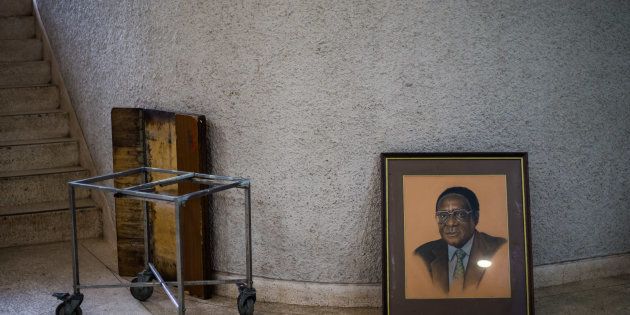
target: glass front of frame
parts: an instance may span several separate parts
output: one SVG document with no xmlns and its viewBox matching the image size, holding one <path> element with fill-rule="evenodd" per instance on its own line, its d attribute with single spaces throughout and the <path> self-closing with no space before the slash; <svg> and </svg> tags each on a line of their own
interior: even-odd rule
<svg viewBox="0 0 630 315">
<path fill-rule="evenodd" d="M 439 175 L 435 176 L 409 175 L 403 177 L 403 187 L 405 275 L 405 298 L 410 299 L 462 298 L 470 297 L 479 298 L 507 298 L 511 297 L 509 270 L 509 238 L 507 214 L 507 191 L 505 175 Z M 479 210 L 477 224 L 471 215 L 467 215 L 464 220 L 453 218 L 452 214 L 443 222 L 436 221 L 436 205 L 441 194 L 449 189 L 454 192 L 449 195 L 456 196 L 457 188 L 464 188 L 478 198 Z M 468 249 L 461 260 L 464 267 L 463 278 L 458 282 L 453 276 L 457 263 L 456 246 L 450 244 L 446 241 L 451 235 L 452 243 L 462 243 L 462 247 Z M 466 199 L 465 206 L 470 209 L 469 203 Z"/>
</svg>

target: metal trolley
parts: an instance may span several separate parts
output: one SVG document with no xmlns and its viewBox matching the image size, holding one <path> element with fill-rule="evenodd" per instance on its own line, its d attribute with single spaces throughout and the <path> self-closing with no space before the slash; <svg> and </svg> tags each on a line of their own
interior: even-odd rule
<svg viewBox="0 0 630 315">
<path fill-rule="evenodd" d="M 56 309 L 56 314 L 83 314 L 80 305 L 84 299 L 80 289 L 98 288 L 129 287 L 132 295 L 137 299 L 143 301 L 149 298 L 153 292 L 153 287 L 161 286 L 171 301 L 177 308 L 179 314 L 185 314 L 185 302 L 184 287 L 188 285 L 214 285 L 235 283 L 238 287 L 239 292 L 237 303 L 239 314 L 253 314 L 256 295 L 252 279 L 251 199 L 250 179 L 231 177 L 147 167 L 141 167 L 119 172 L 69 182 L 69 197 L 72 225 L 72 258 L 73 280 L 73 294 L 65 293 L 55 293 L 54 296 L 63 301 Z M 79 278 L 77 227 L 77 212 L 75 204 L 75 188 L 82 188 L 94 190 L 100 190 L 113 193 L 117 196 L 137 199 L 145 201 L 144 214 L 144 252 L 145 269 L 138 273 L 138 277 L 133 279 L 131 283 L 94 285 L 81 284 Z M 180 211 L 182 207 L 188 200 L 205 196 L 233 188 L 243 189 L 245 193 L 246 279 L 235 279 L 183 281 L 182 246 Z M 149 231 L 149 215 L 146 205 L 146 201 L 153 201 L 173 203 L 175 207 L 176 241 L 176 265 L 177 281 L 164 281 L 152 262 L 151 252 L 149 244 L 150 235 Z M 198 190 L 184 195 L 174 196 L 161 193 L 155 191 L 156 187 L 176 184 L 185 181 L 201 184 L 208 188 Z M 144 184 L 123 188 L 118 188 L 98 183 L 126 176 L 139 175 L 144 175 Z M 173 176 L 165 179 L 147 182 L 149 173 L 160 173 L 165 176 Z M 174 286 L 178 289 L 176 296 L 168 286 Z"/>
</svg>

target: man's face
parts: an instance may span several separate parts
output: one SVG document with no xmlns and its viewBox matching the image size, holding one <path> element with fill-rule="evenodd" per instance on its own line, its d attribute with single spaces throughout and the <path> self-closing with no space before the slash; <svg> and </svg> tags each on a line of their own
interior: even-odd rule
<svg viewBox="0 0 630 315">
<path fill-rule="evenodd" d="M 460 248 L 462 246 L 471 238 L 475 230 L 476 224 L 474 221 L 472 212 L 461 221 L 457 219 L 455 215 L 451 215 L 443 222 L 438 222 L 439 231 L 442 238 L 445 241 L 450 245 Z M 437 211 L 445 211 L 464 210 L 471 211 L 470 207 L 467 201 L 463 196 L 456 194 L 451 194 L 442 198 L 438 205 Z"/>
</svg>

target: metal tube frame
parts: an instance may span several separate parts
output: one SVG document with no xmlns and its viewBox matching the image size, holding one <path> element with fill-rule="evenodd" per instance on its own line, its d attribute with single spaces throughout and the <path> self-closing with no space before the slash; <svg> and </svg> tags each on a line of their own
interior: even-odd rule
<svg viewBox="0 0 630 315">
<path fill-rule="evenodd" d="M 80 285 L 77 287 L 81 289 L 104 288 L 129 287 L 154 287 L 163 286 L 163 285 L 176 287 L 178 285 L 178 281 L 165 281 L 157 279 L 156 278 L 157 282 L 143 282 L 127 283 L 119 284 L 85 285 Z M 185 281 L 183 282 L 184 286 L 209 285 L 233 284 L 246 282 L 247 278 L 235 278 L 233 279 L 211 280 L 203 280 Z"/>
<path fill-rule="evenodd" d="M 247 285 L 250 289 L 253 287 L 252 266 L 252 246 L 251 223 L 251 186 L 249 181 L 245 182 L 243 187 L 245 190 L 245 220 L 246 252 L 246 270 Z"/>
<path fill-rule="evenodd" d="M 69 198 L 71 214 L 72 228 L 72 245 L 73 279 L 73 294 L 80 294 L 80 288 L 79 290 L 80 281 L 79 277 L 78 254 L 77 226 L 77 218 L 75 200 L 75 193 L 74 188 L 71 184 L 69 187 Z"/>
<path fill-rule="evenodd" d="M 236 283 L 245 283 L 249 288 L 253 288 L 252 263 L 251 206 L 251 181 L 245 178 L 222 176 L 149 167 L 141 167 L 119 172 L 69 182 L 69 199 L 72 222 L 72 253 L 73 287 L 74 294 L 79 294 L 81 288 L 100 288 L 161 286 L 171 301 L 178 308 L 178 314 L 185 314 L 185 300 L 184 287 L 188 285 L 212 285 Z M 150 272 L 158 282 L 140 282 L 120 284 L 88 285 L 81 285 L 79 277 L 78 245 L 77 232 L 77 211 L 75 201 L 75 188 L 80 188 L 105 191 L 123 197 L 144 200 L 144 246 L 145 272 Z M 217 280 L 205 280 L 183 281 L 183 262 L 182 251 L 183 247 L 181 213 L 181 208 L 188 200 L 201 197 L 232 188 L 244 189 L 245 195 L 246 279 L 237 278 Z M 164 281 L 162 277 L 153 264 L 150 246 L 150 220 L 146 201 L 174 203 L 175 207 L 176 241 L 176 256 L 177 281 Z M 140 191 L 160 186 L 175 184 L 188 180 L 211 187 L 179 196 L 162 195 L 156 192 Z M 125 188 L 117 188 L 96 183 L 124 176 L 134 175 L 142 172 L 144 180 L 142 184 Z M 148 176 L 150 172 L 175 175 L 172 177 L 148 183 Z M 177 287 L 177 298 L 169 287 Z"/>
<path fill-rule="evenodd" d="M 145 270 L 150 270 L 150 263 L 152 260 L 152 256 L 150 250 L 150 236 L 151 238 L 150 230 L 150 226 L 149 209 L 146 201 L 142 201 L 143 208 L 144 237 L 144 249 L 145 251 L 144 256 Z M 148 180 L 148 173 L 145 172 L 143 175 L 143 183 L 147 184 Z"/>
</svg>

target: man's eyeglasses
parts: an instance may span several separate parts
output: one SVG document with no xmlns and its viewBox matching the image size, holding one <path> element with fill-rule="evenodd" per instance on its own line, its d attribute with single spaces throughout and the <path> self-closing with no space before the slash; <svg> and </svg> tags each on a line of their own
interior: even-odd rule
<svg viewBox="0 0 630 315">
<path fill-rule="evenodd" d="M 447 222 L 451 216 L 455 218 L 458 222 L 463 223 L 467 221 L 470 217 L 472 211 L 463 209 L 453 209 L 455 210 L 447 211 L 436 211 L 436 218 L 438 222 L 438 223 L 443 224 Z"/>
</svg>

